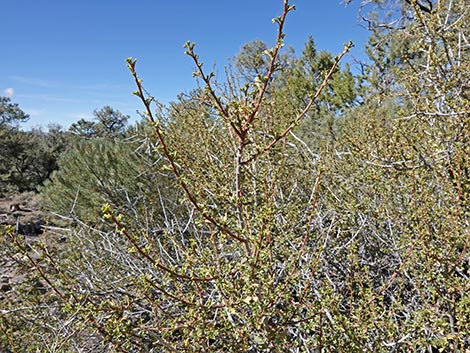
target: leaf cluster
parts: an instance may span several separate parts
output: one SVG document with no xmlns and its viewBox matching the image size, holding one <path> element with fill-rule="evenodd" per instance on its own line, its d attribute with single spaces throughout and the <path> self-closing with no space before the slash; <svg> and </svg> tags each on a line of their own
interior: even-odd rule
<svg viewBox="0 0 470 353">
<path fill-rule="evenodd" d="M 220 83 L 212 72 L 206 72 L 193 44 L 186 43 L 187 54 L 193 60 L 201 88 L 182 96 L 165 110 L 146 94 L 136 70 L 136 59 L 127 60 L 149 123 L 144 130 L 151 135 L 142 146 L 128 141 L 91 140 L 82 142 L 64 158 L 44 193 L 53 205 L 85 222 L 71 230 L 62 257 L 47 256 L 47 265 L 29 259 L 62 303 L 67 322 L 104 351 L 169 352 L 400 352 L 465 351 L 469 349 L 469 201 L 468 101 L 464 90 L 469 70 L 464 38 L 470 38 L 465 1 L 453 1 L 424 12 L 417 2 L 400 2 L 403 28 L 376 27 L 372 39 L 376 61 L 363 78 L 366 86 L 358 89 L 355 77 L 337 65 L 350 46 L 337 57 L 317 52 L 312 39 L 307 44 L 302 58 L 283 71 L 278 61 L 284 38 L 283 27 L 292 6 L 285 0 L 282 15 L 274 21 L 278 28 L 277 44 L 259 57 L 260 43 L 251 44 L 245 51 L 249 74 Z M 310 118 L 330 120 L 331 140 L 319 138 L 313 143 L 299 138 L 300 132 L 314 127 L 302 124 Z M 78 335 L 68 341 L 83 347 Z"/>
</svg>

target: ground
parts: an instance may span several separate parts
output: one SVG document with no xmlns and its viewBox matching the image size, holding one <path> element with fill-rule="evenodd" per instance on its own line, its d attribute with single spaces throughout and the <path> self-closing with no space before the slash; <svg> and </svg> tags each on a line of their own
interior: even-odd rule
<svg viewBox="0 0 470 353">
<path fill-rule="evenodd" d="M 13 226 L 15 234 L 28 251 L 28 255 L 34 260 L 39 260 L 42 254 L 37 249 L 37 243 L 41 242 L 51 246 L 57 247 L 63 239 L 57 233 L 46 231 L 49 225 L 47 222 L 48 217 L 46 212 L 40 210 L 40 203 L 37 194 L 30 192 L 27 193 L 16 194 L 9 197 L 0 198 L 0 307 L 5 307 L 1 303 L 8 301 L 10 305 L 14 305 L 21 291 L 33 289 L 38 289 L 44 292 L 48 291 L 45 285 L 41 280 L 30 281 L 35 274 L 33 267 L 26 256 L 15 246 L 12 238 L 8 235 L 3 234 L 1 227 Z M 16 210 L 11 210 L 11 205 L 18 205 L 21 207 Z"/>
</svg>

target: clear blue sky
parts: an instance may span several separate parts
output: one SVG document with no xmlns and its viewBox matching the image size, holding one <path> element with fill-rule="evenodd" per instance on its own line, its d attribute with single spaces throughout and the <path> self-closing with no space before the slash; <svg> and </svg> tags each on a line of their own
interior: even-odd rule
<svg viewBox="0 0 470 353">
<path fill-rule="evenodd" d="M 270 22 L 273 17 L 280 15 L 282 0 L 132 0 L 7 0 L 2 2 L 2 53 L 0 57 L 0 95 L 8 96 L 31 116 L 25 128 L 56 123 L 66 127 L 81 118 L 91 119 L 93 110 L 108 105 L 134 117 L 141 108 L 137 98 L 130 94 L 135 88 L 126 67 L 125 58 L 131 56 L 138 59 L 138 70 L 146 88 L 158 99 L 164 103 L 174 100 L 177 94 L 195 88 L 195 82 L 192 77 L 193 63 L 184 53 L 183 44 L 189 40 L 197 43 L 196 49 L 207 68 L 215 64 L 221 72 L 228 59 L 237 54 L 244 43 L 258 38 L 272 45 L 278 28 Z M 336 54 L 341 51 L 344 43 L 352 39 L 357 44 L 351 54 L 360 57 L 368 33 L 358 25 L 357 3 L 347 7 L 338 0 L 293 0 L 297 8 L 286 20 L 286 44 L 294 47 L 299 54 L 309 35 L 313 35 L 318 47 Z"/>
</svg>

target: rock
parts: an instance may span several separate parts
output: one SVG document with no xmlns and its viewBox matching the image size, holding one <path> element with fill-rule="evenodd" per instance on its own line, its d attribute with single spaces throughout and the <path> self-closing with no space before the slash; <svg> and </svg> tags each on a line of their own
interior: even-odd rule
<svg viewBox="0 0 470 353">
<path fill-rule="evenodd" d="M 33 288 L 41 294 L 45 294 L 47 292 L 47 288 L 46 287 L 41 281 L 37 280 L 33 282 Z"/>
<path fill-rule="evenodd" d="M 0 286 L 0 291 L 3 292 L 7 292 L 11 290 L 12 288 L 10 284 L 8 283 L 2 283 Z"/>
<path fill-rule="evenodd" d="M 36 236 L 42 234 L 44 231 L 45 221 L 43 220 L 39 220 L 37 221 L 24 224 L 18 224 L 18 233 L 23 235 L 30 236 Z"/>
</svg>

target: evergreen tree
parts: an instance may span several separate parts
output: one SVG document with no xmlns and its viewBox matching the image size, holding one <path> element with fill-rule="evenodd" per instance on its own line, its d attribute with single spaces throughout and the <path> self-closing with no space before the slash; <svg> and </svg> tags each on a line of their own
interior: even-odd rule
<svg viewBox="0 0 470 353">
<path fill-rule="evenodd" d="M 94 119 L 96 121 L 89 121 L 85 119 L 81 119 L 70 126 L 69 131 L 75 135 L 86 138 L 102 137 L 109 138 L 122 137 L 125 132 L 126 125 L 130 117 L 125 115 L 109 106 L 106 106 L 101 109 L 93 111 Z"/>
<path fill-rule="evenodd" d="M 410 352 L 467 351 L 470 316 L 468 178 L 468 99 L 466 95 L 469 67 L 466 39 L 469 35 L 467 7 L 464 0 L 443 1 L 436 4 L 425 1 L 377 1 L 383 6 L 392 5 L 390 15 L 397 16 L 396 27 L 376 26 L 370 44 L 371 63 L 359 92 L 348 68 L 337 67 L 348 47 L 336 58 L 316 50 L 313 40 L 308 40 L 302 57 L 286 67 L 278 65 L 286 16 L 294 8 L 285 0 L 282 15 L 273 21 L 280 27 L 275 47 L 267 50 L 268 65 L 248 77 L 229 77 L 225 86 L 215 81 L 214 73 L 206 73 L 192 43 L 186 43 L 187 54 L 193 59 L 202 88 L 182 96 L 166 109 L 146 95 L 136 71 L 136 60 L 127 59 L 149 122 L 142 130 L 153 133 L 146 144 L 129 147 L 121 141 L 86 140 L 62 162 L 64 167 L 47 187 L 68 203 L 62 210 L 78 210 L 72 205 L 81 205 L 88 224 L 72 229 L 61 256 L 48 256 L 46 265 L 29 258 L 62 303 L 62 316 L 74 346 L 90 350 L 90 342 L 105 351 L 192 352 Z M 310 144 L 296 136 L 314 122 L 321 126 L 327 118 L 333 123 L 318 129 L 320 138 Z M 11 235 L 11 243 L 21 248 L 21 240 Z M 11 335 L 4 329 L 0 338 L 6 342 Z M 96 228 L 96 219 L 109 221 Z M 80 196 L 76 191 L 83 187 L 87 192 Z"/>
<path fill-rule="evenodd" d="M 10 192 L 21 191 L 33 191 L 49 177 L 53 170 L 57 169 L 57 160 L 62 152 L 66 147 L 68 139 L 58 126 L 51 126 L 48 132 L 44 132 L 39 129 L 34 129 L 30 131 L 23 131 L 18 128 L 18 123 L 25 121 L 28 117 L 17 105 L 10 103 L 8 98 L 3 97 L 1 100 L 0 109 L 1 123 L 0 121 L 0 194 Z"/>
<path fill-rule="evenodd" d="M 5 128 L 6 125 L 15 125 L 18 123 L 26 121 L 30 117 L 26 113 L 22 111 L 16 103 L 11 103 L 11 99 L 7 97 L 0 97 L 0 129 Z"/>
</svg>

